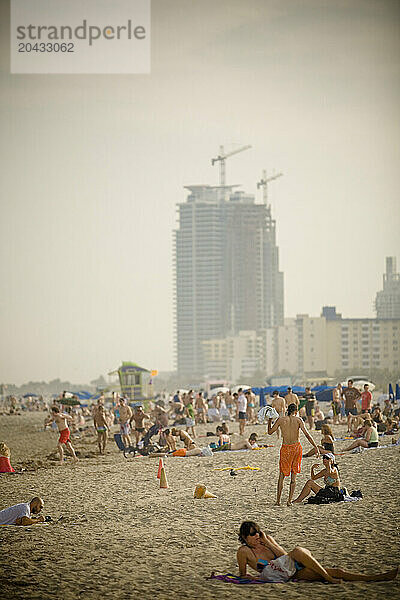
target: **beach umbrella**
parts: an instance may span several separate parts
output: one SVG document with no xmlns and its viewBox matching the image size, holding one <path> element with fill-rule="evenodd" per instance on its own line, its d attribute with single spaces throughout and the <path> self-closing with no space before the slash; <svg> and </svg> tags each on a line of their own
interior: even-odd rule
<svg viewBox="0 0 400 600">
<path fill-rule="evenodd" d="M 234 393 L 238 393 L 238 391 L 241 387 L 243 391 L 245 391 L 251 389 L 251 386 L 243 384 L 241 385 L 237 385 L 232 388 L 231 392 Z"/>
<path fill-rule="evenodd" d="M 33 393 L 28 393 L 24 395 L 23 398 L 34 397 L 38 397 L 38 395 Z"/>
<path fill-rule="evenodd" d="M 211 397 L 216 395 L 219 393 L 224 393 L 229 392 L 229 388 L 227 387 L 222 386 L 215 388 L 211 389 L 209 393 L 209 397 Z"/>
<path fill-rule="evenodd" d="M 400 386 L 397 382 L 396 384 L 396 392 L 395 396 L 396 400 L 399 400 L 400 402 Z"/>
</svg>

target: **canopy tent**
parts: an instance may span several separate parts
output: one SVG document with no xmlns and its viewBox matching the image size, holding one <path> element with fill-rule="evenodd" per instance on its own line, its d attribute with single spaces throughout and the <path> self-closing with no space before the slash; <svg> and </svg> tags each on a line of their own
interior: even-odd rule
<svg viewBox="0 0 400 600">
<path fill-rule="evenodd" d="M 283 396 L 287 394 L 288 387 L 292 387 L 292 392 L 300 396 L 305 395 L 305 387 L 299 386 L 267 386 L 262 388 L 257 387 L 253 387 L 252 390 L 254 393 L 260 397 L 260 407 L 265 406 L 266 402 L 265 399 L 265 395 L 270 395 L 276 390 L 279 394 Z M 315 393 L 317 400 L 322 402 L 331 400 L 331 391 L 336 386 L 324 386 L 320 385 L 312 388 L 311 391 Z M 305 403 L 300 402 L 300 407 Z"/>
</svg>

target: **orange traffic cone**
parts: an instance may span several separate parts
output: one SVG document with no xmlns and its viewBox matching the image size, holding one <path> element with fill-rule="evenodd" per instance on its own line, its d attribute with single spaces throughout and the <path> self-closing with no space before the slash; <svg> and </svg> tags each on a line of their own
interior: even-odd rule
<svg viewBox="0 0 400 600">
<path fill-rule="evenodd" d="M 194 491 L 194 498 L 198 499 L 211 498 L 217 498 L 217 496 L 216 496 L 207 490 L 206 486 L 202 485 L 197 485 Z"/>
<path fill-rule="evenodd" d="M 164 466 L 161 468 L 160 479 L 160 488 L 165 488 L 163 489 L 169 488 L 169 487 L 168 483 Z"/>
<path fill-rule="evenodd" d="M 161 476 L 161 471 L 164 466 L 163 461 L 163 460 L 161 457 L 159 460 L 159 463 L 157 477 L 159 480 Z"/>
</svg>

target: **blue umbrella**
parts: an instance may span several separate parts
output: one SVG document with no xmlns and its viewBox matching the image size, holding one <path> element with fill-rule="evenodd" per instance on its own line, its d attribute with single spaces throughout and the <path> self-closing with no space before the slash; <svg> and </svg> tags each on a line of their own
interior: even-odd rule
<svg viewBox="0 0 400 600">
<path fill-rule="evenodd" d="M 400 402 L 400 386 L 397 382 L 396 384 L 396 395 L 395 393 L 396 400 L 399 400 Z"/>
<path fill-rule="evenodd" d="M 389 400 L 394 403 L 395 397 L 392 385 L 393 384 L 389 383 Z"/>
<path fill-rule="evenodd" d="M 38 397 L 38 395 L 33 393 L 28 393 L 24 395 L 23 398 L 34 397 Z"/>
</svg>

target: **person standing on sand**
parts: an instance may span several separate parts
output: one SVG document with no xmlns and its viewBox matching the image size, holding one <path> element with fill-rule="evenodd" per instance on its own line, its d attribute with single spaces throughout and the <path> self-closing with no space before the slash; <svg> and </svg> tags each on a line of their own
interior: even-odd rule
<svg viewBox="0 0 400 600">
<path fill-rule="evenodd" d="M 293 393 L 292 388 L 293 387 L 288 386 L 287 390 L 287 394 L 285 397 L 286 408 L 291 404 L 296 404 L 297 408 L 298 410 L 299 408 L 299 399 L 297 395 L 298 394 Z"/>
<path fill-rule="evenodd" d="M 242 388 L 238 388 L 237 409 L 237 417 L 239 421 L 239 434 L 243 436 L 246 422 L 247 408 L 247 399 L 243 392 Z"/>
<path fill-rule="evenodd" d="M 303 420 L 297 416 L 298 411 L 296 404 L 290 404 L 287 411 L 288 415 L 279 417 L 273 425 L 270 417 L 268 421 L 268 434 L 271 435 L 280 428 L 282 433 L 283 440 L 280 452 L 279 471 L 276 506 L 280 506 L 284 478 L 291 475 L 290 487 L 287 505 L 291 506 L 296 484 L 296 475 L 301 472 L 302 447 L 299 438 L 300 428 L 315 449 L 317 458 L 319 455 L 319 449 L 311 436 L 306 429 Z"/>
<path fill-rule="evenodd" d="M 342 394 L 345 400 L 345 413 L 347 417 L 348 433 L 350 433 L 350 424 L 352 415 L 357 415 L 357 401 L 361 398 L 361 394 L 358 389 L 353 386 L 353 380 L 349 379 L 347 387 L 343 389 Z"/>
<path fill-rule="evenodd" d="M 131 409 L 126 403 L 125 398 L 121 397 L 119 400 L 118 408 L 120 429 L 121 437 L 123 442 L 126 447 L 131 447 L 130 430 L 130 420 L 133 414 Z"/>
<path fill-rule="evenodd" d="M 45 423 L 46 427 L 54 422 L 57 426 L 60 435 L 57 446 L 60 457 L 60 463 L 63 464 L 64 457 L 63 448 L 63 444 L 66 446 L 73 456 L 74 462 L 78 462 L 78 458 L 76 456 L 75 451 L 70 441 L 70 430 L 68 426 L 67 421 L 71 422 L 73 420 L 71 416 L 65 413 L 61 413 L 59 408 L 57 406 L 53 406 L 51 409 L 52 414 Z"/>
<path fill-rule="evenodd" d="M 306 387 L 304 396 L 306 400 L 305 406 L 307 422 L 311 431 L 314 427 L 315 404 L 316 401 L 314 393 L 311 391 L 310 387 Z"/>
<path fill-rule="evenodd" d="M 135 437 L 135 442 L 137 446 L 141 437 L 145 433 L 144 420 L 146 419 L 150 419 L 150 415 L 144 413 L 142 406 L 136 406 L 132 416 L 130 420 L 130 424 L 131 426 L 133 421 L 135 425 L 135 431 L 134 429 Z"/>
<path fill-rule="evenodd" d="M 202 423 L 205 424 L 207 423 L 207 408 L 208 410 L 207 404 L 203 396 L 202 392 L 199 392 L 195 400 L 195 404 L 196 416 L 195 418 L 196 424 Z"/>
<path fill-rule="evenodd" d="M 276 389 L 273 393 L 272 397 L 271 406 L 276 410 L 280 417 L 282 417 L 285 415 L 286 407 L 285 399 L 280 396 L 278 391 Z M 280 431 L 281 430 L 277 429 L 277 437 L 279 440 L 280 436 Z"/>
<path fill-rule="evenodd" d="M 99 452 L 100 455 L 104 455 L 107 442 L 108 433 L 109 429 L 106 418 L 104 407 L 103 405 L 99 405 L 96 410 L 94 414 L 94 424 L 96 429 Z"/>
</svg>

